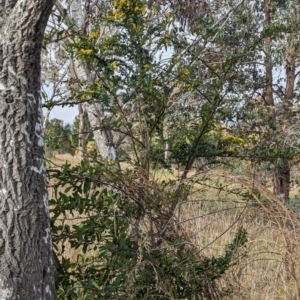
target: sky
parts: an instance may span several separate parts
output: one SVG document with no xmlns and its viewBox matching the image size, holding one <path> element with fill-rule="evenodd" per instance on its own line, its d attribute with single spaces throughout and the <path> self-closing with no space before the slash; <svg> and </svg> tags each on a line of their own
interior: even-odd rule
<svg viewBox="0 0 300 300">
<path fill-rule="evenodd" d="M 75 107 L 54 107 L 50 114 L 50 120 L 56 118 L 64 121 L 64 123 L 68 123 L 72 124 L 74 120 L 78 113 L 78 109 L 77 106 L 73 106 Z M 45 114 L 45 111 L 44 112 Z"/>
</svg>

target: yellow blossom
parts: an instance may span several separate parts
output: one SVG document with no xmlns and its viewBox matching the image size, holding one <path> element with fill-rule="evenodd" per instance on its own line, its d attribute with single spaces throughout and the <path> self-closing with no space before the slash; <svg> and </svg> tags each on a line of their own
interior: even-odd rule
<svg viewBox="0 0 300 300">
<path fill-rule="evenodd" d="M 229 147 L 227 150 L 227 153 L 230 154 L 234 154 L 236 152 L 234 148 L 233 147 Z"/>
<path fill-rule="evenodd" d="M 170 42 L 170 35 L 167 33 L 165 33 L 164 36 L 164 43 L 167 44 Z"/>
<path fill-rule="evenodd" d="M 122 21 L 124 19 L 125 15 L 125 13 L 121 11 L 117 10 L 113 10 L 111 13 L 107 14 L 107 19 L 110 20 L 118 20 Z"/>
<path fill-rule="evenodd" d="M 172 20 L 171 21 L 170 13 L 168 12 L 165 13 L 166 22 L 169 24 L 170 24 Z"/>
<path fill-rule="evenodd" d="M 114 60 L 111 64 L 111 65 L 113 69 L 114 70 L 118 70 L 119 67 L 118 66 L 116 62 Z"/>
<path fill-rule="evenodd" d="M 147 7 L 146 3 L 142 8 L 141 11 L 142 15 L 144 15 Z"/>
<path fill-rule="evenodd" d="M 92 89 L 90 89 L 89 88 L 88 93 L 92 95 L 96 93 L 96 91 Z"/>
<path fill-rule="evenodd" d="M 99 35 L 100 34 L 96 31 L 92 31 L 89 37 L 89 38 L 94 39 L 98 37 Z"/>
<path fill-rule="evenodd" d="M 186 77 L 190 75 L 190 71 L 187 69 L 183 69 L 185 68 L 179 70 L 179 74 L 183 76 L 184 77 Z"/>
<path fill-rule="evenodd" d="M 237 144 L 240 146 L 243 146 L 244 145 L 244 141 L 243 139 L 238 137 L 231 134 L 225 134 L 225 139 L 226 139 L 232 143 Z"/>
<path fill-rule="evenodd" d="M 151 65 L 147 64 L 146 64 L 142 67 L 147 71 L 151 69 Z"/>
<path fill-rule="evenodd" d="M 82 48 L 79 50 L 80 54 L 84 55 L 88 55 L 92 53 L 94 51 L 91 49 L 84 49 Z"/>
<path fill-rule="evenodd" d="M 172 58 L 172 62 L 174 62 L 175 63 L 179 61 L 179 57 L 177 55 L 173 55 Z"/>
</svg>

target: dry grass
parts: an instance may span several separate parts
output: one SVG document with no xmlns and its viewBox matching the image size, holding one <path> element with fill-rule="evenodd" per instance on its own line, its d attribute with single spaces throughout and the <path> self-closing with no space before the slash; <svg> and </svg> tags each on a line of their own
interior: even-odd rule
<svg viewBox="0 0 300 300">
<path fill-rule="evenodd" d="M 192 241 L 200 250 L 202 254 L 208 257 L 223 255 L 225 246 L 232 242 L 235 233 L 241 225 L 248 231 L 248 241 L 245 247 L 236 254 L 236 264 L 227 273 L 222 282 L 224 287 L 233 290 L 228 299 L 270 300 L 277 299 L 300 299 L 300 223 L 297 214 L 283 206 L 279 200 L 269 190 L 258 183 L 242 177 L 237 177 L 216 173 L 210 175 L 229 182 L 232 188 L 234 184 L 250 191 L 258 191 L 265 197 L 263 202 L 254 195 L 254 200 L 257 206 L 253 206 L 233 200 L 226 192 L 218 193 L 212 189 L 206 189 L 207 196 L 200 196 L 210 201 L 197 201 L 197 195 L 182 208 L 180 217 Z"/>
<path fill-rule="evenodd" d="M 47 164 L 51 166 L 61 166 L 67 162 L 67 163 L 74 164 L 78 163 L 80 160 L 78 156 L 73 156 L 70 154 L 59 154 L 54 152 L 49 156 L 47 158 Z"/>
<path fill-rule="evenodd" d="M 210 177 L 223 182 L 228 182 L 228 188 L 220 192 L 213 188 L 197 184 L 196 188 L 189 202 L 181 206 L 179 219 L 189 238 L 202 255 L 209 257 L 223 255 L 226 245 L 231 243 L 238 228 L 242 226 L 248 231 L 248 241 L 245 247 L 235 254 L 235 264 L 226 274 L 220 283 L 227 289 L 232 291 L 228 299 L 265 300 L 283 299 L 292 300 L 300 300 L 300 223 L 298 214 L 283 206 L 279 199 L 272 194 L 269 189 L 254 181 L 244 176 L 235 176 L 217 172 L 211 172 Z M 253 195 L 253 200 L 250 204 L 240 201 L 237 196 L 233 196 L 229 192 L 236 187 L 243 189 Z M 74 261 L 81 252 L 81 249 L 74 250 L 67 241 L 64 241 L 65 251 L 65 256 Z M 67 161 L 71 163 L 79 162 L 76 158 L 66 155 L 57 155 L 54 159 L 55 164 L 60 165 Z M 82 216 L 68 216 L 68 220 L 60 220 L 70 225 L 77 224 Z M 166 172 L 158 173 L 154 175 L 161 180 L 169 180 L 172 176 Z"/>
</svg>

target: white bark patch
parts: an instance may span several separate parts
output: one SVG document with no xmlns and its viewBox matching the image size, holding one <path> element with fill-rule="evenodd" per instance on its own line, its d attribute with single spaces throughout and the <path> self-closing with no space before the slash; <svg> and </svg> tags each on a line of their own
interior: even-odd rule
<svg viewBox="0 0 300 300">
<path fill-rule="evenodd" d="M 26 78 L 22 75 L 18 75 L 17 77 L 21 82 L 23 85 L 27 85 L 27 83 L 28 83 Z"/>
<path fill-rule="evenodd" d="M 49 244 L 48 243 L 50 239 L 50 228 L 45 229 L 46 232 L 46 236 L 44 237 L 43 237 L 45 244 Z"/>
<path fill-rule="evenodd" d="M 36 123 L 35 128 L 35 133 L 38 138 L 38 145 L 41 147 L 45 146 L 44 145 L 44 139 L 42 135 L 42 127 L 40 123 Z"/>
<path fill-rule="evenodd" d="M 20 208 L 20 206 L 18 204 L 14 209 L 14 211 L 18 211 Z"/>
<path fill-rule="evenodd" d="M 16 73 L 10 65 L 8 68 L 8 70 L 12 75 L 16 77 L 18 75 Z"/>
<path fill-rule="evenodd" d="M 39 169 L 37 167 L 33 166 L 31 166 L 31 170 L 39 174 L 40 174 L 45 171 L 44 165 L 42 164 Z"/>
<path fill-rule="evenodd" d="M 26 136 L 27 142 L 31 144 L 31 140 L 30 142 L 28 131 L 27 133 L 26 128 L 29 123 L 27 120 L 25 123 L 21 124 L 21 132 Z"/>
<path fill-rule="evenodd" d="M 47 194 L 46 193 L 43 197 L 43 201 L 46 213 L 48 214 L 49 211 L 48 200 Z"/>
<path fill-rule="evenodd" d="M 3 83 L 0 83 L 0 90 L 6 91 L 9 90 L 13 91 L 17 88 L 14 86 L 6 87 Z"/>
<path fill-rule="evenodd" d="M 48 292 L 51 296 L 52 293 L 50 289 L 50 287 L 48 284 L 45 289 L 46 295 Z"/>
<path fill-rule="evenodd" d="M 4 84 L 0 82 L 0 90 L 4 90 L 5 92 L 6 88 Z"/>
<path fill-rule="evenodd" d="M 0 278 L 0 300 L 8 300 L 12 298 L 13 294 L 13 288 L 11 288 L 7 286 L 6 287 L 4 283 Z"/>
<path fill-rule="evenodd" d="M 7 191 L 6 189 L 1 189 L 1 191 L 4 195 L 8 192 Z"/>
</svg>

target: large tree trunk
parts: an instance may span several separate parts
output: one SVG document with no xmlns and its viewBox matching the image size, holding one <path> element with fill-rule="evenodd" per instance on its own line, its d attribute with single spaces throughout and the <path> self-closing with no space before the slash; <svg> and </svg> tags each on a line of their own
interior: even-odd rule
<svg viewBox="0 0 300 300">
<path fill-rule="evenodd" d="M 0 150 L 0 299 L 20 299 L 24 300 L 55 299 L 52 251 L 49 216 L 47 187 L 44 158 L 44 143 L 42 125 L 42 115 L 40 85 L 40 58 L 42 42 L 44 31 L 54 0 L 33 0 L 29 1 L 17 0 L 1 0 L 0 5 Z"/>
</svg>

